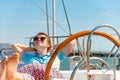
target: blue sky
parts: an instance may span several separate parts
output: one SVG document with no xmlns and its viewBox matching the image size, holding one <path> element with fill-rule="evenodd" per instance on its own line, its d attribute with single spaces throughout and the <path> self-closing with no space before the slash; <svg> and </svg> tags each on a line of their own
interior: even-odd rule
<svg viewBox="0 0 120 80">
<path fill-rule="evenodd" d="M 0 0 L 0 39 L 1 37 L 0 43 L 18 43 L 29 44 L 29 40 L 28 37 L 34 36 L 36 33 L 41 32 L 47 32 L 46 21 L 46 14 L 44 13 L 46 9 L 45 8 L 45 1 L 47 0 Z M 68 17 L 69 19 L 70 24 L 72 33 L 73 34 L 77 32 L 85 30 L 92 29 L 96 26 L 102 24 L 109 24 L 111 25 L 119 31 L 120 31 L 120 4 L 120 0 L 64 0 Z M 68 27 L 64 12 L 61 0 L 56 0 L 56 9 L 55 7 L 56 12 L 55 17 L 56 21 L 59 25 L 56 24 L 56 35 L 67 35 L 69 34 Z M 51 31 L 52 24 L 52 19 L 51 21 L 52 13 L 52 0 L 48 0 L 49 20 L 50 32 L 51 32 L 50 35 L 52 35 L 52 29 Z M 115 34 L 114 33 L 108 30 L 111 34 Z M 37 4 L 38 6 L 34 5 Z"/>
</svg>

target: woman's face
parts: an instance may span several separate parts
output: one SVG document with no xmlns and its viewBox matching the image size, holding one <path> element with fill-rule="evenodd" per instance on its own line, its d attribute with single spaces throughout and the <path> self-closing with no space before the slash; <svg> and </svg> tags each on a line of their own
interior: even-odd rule
<svg viewBox="0 0 120 80">
<path fill-rule="evenodd" d="M 34 37 L 34 46 L 36 49 L 39 48 L 48 48 L 49 46 L 47 37 L 44 35 L 36 35 L 38 36 Z"/>
</svg>

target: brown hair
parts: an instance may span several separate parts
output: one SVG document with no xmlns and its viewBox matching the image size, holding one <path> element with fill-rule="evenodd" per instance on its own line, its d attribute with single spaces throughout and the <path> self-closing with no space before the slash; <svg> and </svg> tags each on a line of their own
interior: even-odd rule
<svg viewBox="0 0 120 80">
<path fill-rule="evenodd" d="M 47 41 L 49 46 L 47 50 L 48 51 L 51 47 L 51 43 L 50 38 L 47 34 L 43 32 L 39 32 L 38 34 L 33 37 L 37 37 L 39 35 L 45 35 L 47 37 Z"/>
</svg>

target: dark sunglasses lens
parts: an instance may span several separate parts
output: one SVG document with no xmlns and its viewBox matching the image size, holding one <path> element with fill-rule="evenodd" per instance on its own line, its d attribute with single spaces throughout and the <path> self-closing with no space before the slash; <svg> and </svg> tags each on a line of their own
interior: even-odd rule
<svg viewBox="0 0 120 80">
<path fill-rule="evenodd" d="M 38 37 L 36 37 L 35 36 L 34 41 L 38 40 Z"/>
<path fill-rule="evenodd" d="M 45 40 L 45 37 L 42 37 L 40 38 L 42 42 L 43 41 Z"/>
</svg>

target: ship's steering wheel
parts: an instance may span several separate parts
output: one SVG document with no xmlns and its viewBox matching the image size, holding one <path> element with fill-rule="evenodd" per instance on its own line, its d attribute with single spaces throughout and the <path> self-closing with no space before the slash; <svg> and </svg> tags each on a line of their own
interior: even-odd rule
<svg viewBox="0 0 120 80">
<path fill-rule="evenodd" d="M 90 30 L 86 30 L 86 31 L 79 32 L 75 34 L 74 34 L 63 41 L 57 48 L 49 61 L 47 66 L 46 67 L 45 73 L 44 76 L 44 80 L 49 80 L 49 75 L 51 68 L 52 65 L 58 53 L 63 47 L 64 46 L 71 41 L 80 37 L 84 36 L 89 35 L 91 31 Z M 112 42 L 118 47 L 120 47 L 120 42 L 118 42 L 115 38 L 108 34 L 103 32 L 96 31 L 92 33 L 94 34 L 92 35 L 96 35 L 101 36 L 106 38 Z"/>
</svg>

